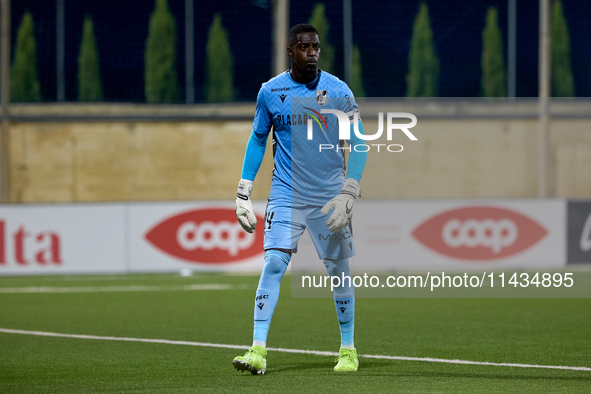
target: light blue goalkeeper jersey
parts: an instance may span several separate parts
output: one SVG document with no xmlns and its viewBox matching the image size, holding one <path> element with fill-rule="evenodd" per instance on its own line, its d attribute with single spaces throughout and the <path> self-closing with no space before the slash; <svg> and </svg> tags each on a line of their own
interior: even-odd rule
<svg viewBox="0 0 591 394">
<path fill-rule="evenodd" d="M 273 144 L 274 166 L 270 198 L 286 198 L 296 202 L 319 206 L 323 205 L 335 196 L 339 194 L 345 179 L 345 152 L 351 151 L 339 139 L 339 130 L 337 117 L 333 114 L 322 114 L 322 109 L 337 109 L 347 114 L 353 124 L 353 113 L 359 110 L 351 91 L 345 83 L 329 73 L 320 70 L 317 77 L 312 83 L 304 84 L 294 82 L 288 70 L 264 83 L 258 93 L 253 131 L 258 137 L 267 136 L 273 129 Z M 359 181 L 363 170 L 363 165 L 357 174 L 347 174 Z M 312 135 L 308 129 L 308 118 L 312 123 Z"/>
</svg>

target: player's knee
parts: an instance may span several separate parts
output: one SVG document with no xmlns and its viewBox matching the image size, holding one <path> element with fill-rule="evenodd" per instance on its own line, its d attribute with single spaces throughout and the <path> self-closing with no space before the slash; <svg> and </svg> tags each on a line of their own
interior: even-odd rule
<svg viewBox="0 0 591 394">
<path fill-rule="evenodd" d="M 336 266 L 332 260 L 325 260 L 323 261 L 327 271 L 328 275 L 333 276 L 335 276 L 337 271 L 337 267 Z"/>
<path fill-rule="evenodd" d="M 349 276 L 349 263 L 348 259 L 333 260 L 331 259 L 324 259 L 323 261 L 329 276 L 336 276 L 341 277 L 342 275 Z"/>
<path fill-rule="evenodd" d="M 352 283 L 352 279 L 350 276 L 348 259 L 333 260 L 329 259 L 324 259 L 324 263 L 329 276 L 338 278 L 338 280 L 335 279 L 335 285 L 333 290 L 335 299 L 338 298 L 354 298 L 355 296 L 354 287 Z"/>
<path fill-rule="evenodd" d="M 334 264 L 332 265 L 326 265 L 327 272 L 329 276 L 333 277 L 341 277 L 341 270 L 339 270 Z"/>
<path fill-rule="evenodd" d="M 286 253 L 278 250 L 266 250 L 265 253 L 265 261 L 263 269 L 263 275 L 267 275 L 274 276 L 279 275 L 283 276 L 284 272 L 285 272 L 290 260 L 290 256 Z"/>
<path fill-rule="evenodd" d="M 355 291 L 354 287 L 346 284 L 344 286 L 336 287 L 334 289 L 333 294 L 335 299 L 340 298 L 355 298 Z"/>
</svg>

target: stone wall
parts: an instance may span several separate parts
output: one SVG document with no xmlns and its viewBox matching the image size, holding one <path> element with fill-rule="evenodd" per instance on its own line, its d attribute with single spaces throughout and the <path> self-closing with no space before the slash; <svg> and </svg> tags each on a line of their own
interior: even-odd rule
<svg viewBox="0 0 591 394">
<path fill-rule="evenodd" d="M 81 106 L 76 107 L 83 114 L 73 118 L 65 105 L 57 117 L 34 118 L 32 107 L 25 107 L 11 120 L 10 135 L 11 202 L 62 202 L 196 200 L 233 200 L 240 175 L 245 146 L 251 131 L 254 104 L 240 104 L 241 116 L 228 116 L 232 111 L 226 105 L 226 115 L 213 106 L 196 116 L 188 108 L 168 118 L 157 114 L 171 114 L 162 106 L 148 112 L 142 105 L 140 115 L 124 111 L 115 116 L 104 111 L 122 111 L 121 106 L 104 106 L 92 111 Z M 536 106 L 530 102 L 522 104 L 521 112 L 510 105 L 461 104 L 418 104 L 398 103 L 395 109 L 384 103 L 385 111 L 409 112 L 417 114 L 418 124 L 412 131 L 419 141 L 411 141 L 400 131 L 394 132 L 392 143 L 403 144 L 404 150 L 398 153 L 370 150 L 362 182 L 363 197 L 368 199 L 461 198 L 529 198 L 537 196 L 538 123 L 535 116 Z M 579 104 L 577 113 L 553 118 L 549 135 L 548 182 L 553 197 L 591 198 L 591 133 L 590 124 L 591 104 Z M 263 200 L 268 196 L 272 169 L 272 148 L 269 140 L 267 154 L 255 183 L 253 199 Z M 367 135 L 377 131 L 377 110 L 362 110 L 373 102 L 361 107 Z M 379 143 L 389 143 L 383 137 Z M 574 107 L 562 105 L 569 111 Z"/>
</svg>

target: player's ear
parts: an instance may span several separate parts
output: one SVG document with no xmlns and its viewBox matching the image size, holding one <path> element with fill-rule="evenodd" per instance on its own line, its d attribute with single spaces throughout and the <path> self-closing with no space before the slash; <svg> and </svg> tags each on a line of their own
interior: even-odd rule
<svg viewBox="0 0 591 394">
<path fill-rule="evenodd" d="M 293 52 L 290 46 L 288 46 L 287 49 L 287 53 L 290 59 L 293 59 Z"/>
</svg>

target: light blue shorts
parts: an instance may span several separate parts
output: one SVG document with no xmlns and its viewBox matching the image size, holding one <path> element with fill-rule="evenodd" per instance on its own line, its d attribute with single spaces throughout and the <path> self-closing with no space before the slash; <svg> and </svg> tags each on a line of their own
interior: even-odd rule
<svg viewBox="0 0 591 394">
<path fill-rule="evenodd" d="M 293 253 L 297 252 L 297 245 L 306 228 L 312 239 L 320 259 L 345 259 L 355 255 L 355 248 L 353 242 L 351 224 L 347 225 L 344 229 L 338 232 L 330 232 L 325 224 L 331 214 L 323 215 L 321 211 L 322 207 L 314 206 L 293 202 L 287 199 L 269 199 L 265 212 L 264 235 L 264 249 L 291 249 Z"/>
</svg>

